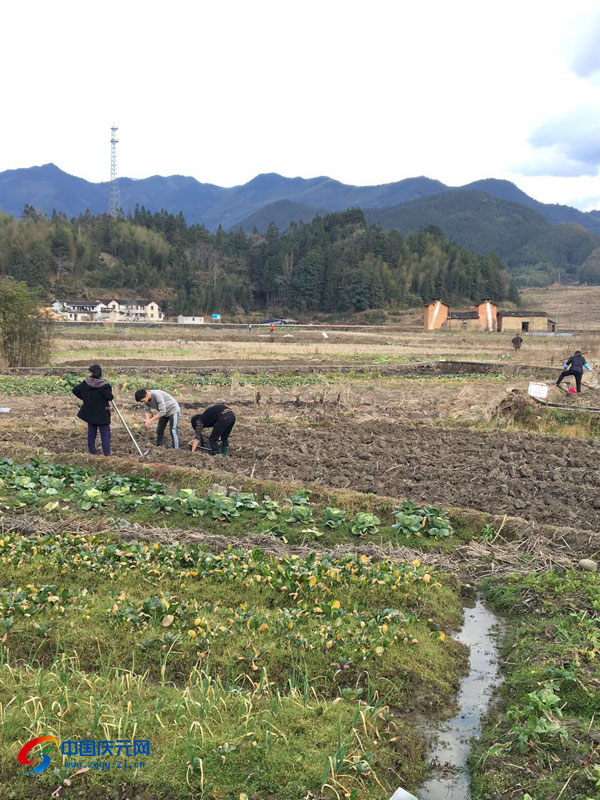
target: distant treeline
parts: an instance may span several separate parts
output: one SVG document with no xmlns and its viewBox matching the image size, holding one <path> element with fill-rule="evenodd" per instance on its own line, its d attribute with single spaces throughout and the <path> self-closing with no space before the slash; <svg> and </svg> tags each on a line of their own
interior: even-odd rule
<svg viewBox="0 0 600 800">
<path fill-rule="evenodd" d="M 272 224 L 265 234 L 217 231 L 214 235 L 201 225 L 188 226 L 183 216 L 137 208 L 134 213 L 120 218 L 87 213 L 72 219 L 55 212 L 49 219 L 26 205 L 21 219 L 0 214 L 0 275 L 14 277 L 42 290 L 49 299 L 118 294 L 124 296 L 151 296 L 160 300 L 167 314 L 279 310 L 284 313 L 318 312 L 333 313 L 412 307 L 439 295 L 452 304 L 479 300 L 483 297 L 519 302 L 519 295 L 498 255 L 481 255 L 450 242 L 435 225 L 403 236 L 397 230 L 385 231 L 378 225 L 368 226 L 360 208 L 315 218 L 311 223 L 293 223 L 284 235 Z"/>
</svg>

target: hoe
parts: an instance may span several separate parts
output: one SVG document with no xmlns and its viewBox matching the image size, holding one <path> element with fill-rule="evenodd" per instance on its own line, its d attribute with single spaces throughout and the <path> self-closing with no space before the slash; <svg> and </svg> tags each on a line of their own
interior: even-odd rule
<svg viewBox="0 0 600 800">
<path fill-rule="evenodd" d="M 117 405 L 113 399 L 112 404 L 114 409 L 117 413 L 122 423 L 130 437 L 137 450 L 139 454 L 140 460 L 144 460 L 150 451 L 150 448 L 144 451 L 142 451 L 133 434 L 126 422 Z"/>
</svg>

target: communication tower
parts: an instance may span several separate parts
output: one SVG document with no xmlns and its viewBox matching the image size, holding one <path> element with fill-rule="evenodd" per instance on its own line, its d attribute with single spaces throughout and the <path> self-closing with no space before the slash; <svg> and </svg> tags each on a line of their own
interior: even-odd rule
<svg viewBox="0 0 600 800">
<path fill-rule="evenodd" d="M 109 193 L 109 214 L 114 217 L 119 216 L 120 206 L 120 200 L 119 189 L 117 181 L 117 159 L 116 146 L 118 142 L 117 136 L 118 126 L 111 126 L 111 173 Z"/>
</svg>

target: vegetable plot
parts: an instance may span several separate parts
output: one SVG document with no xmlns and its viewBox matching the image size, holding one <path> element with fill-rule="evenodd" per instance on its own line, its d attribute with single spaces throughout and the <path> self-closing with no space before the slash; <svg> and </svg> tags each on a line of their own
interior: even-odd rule
<svg viewBox="0 0 600 800">
<path fill-rule="evenodd" d="M 70 739 L 105 738 L 103 730 L 121 716 L 151 739 L 156 757 L 141 776 L 102 775 L 103 780 L 134 780 L 153 789 L 147 798 L 183 798 L 210 785 L 205 797 L 237 797 L 247 789 L 280 800 L 303 800 L 308 796 L 334 798 L 338 794 L 364 800 L 391 794 L 398 783 L 416 785 L 424 773 L 424 746 L 416 731 L 389 709 L 438 713 L 447 710 L 466 660 L 464 648 L 444 633 L 460 623 L 461 605 L 455 578 L 427 570 L 419 563 L 373 562 L 365 556 L 349 555 L 337 559 L 325 554 L 268 558 L 262 551 L 210 553 L 195 545 L 122 540 L 108 535 L 86 535 L 70 532 L 26 536 L 5 532 L 0 541 L 0 706 L 6 709 L 5 737 L 15 747 L 31 724 L 27 695 L 36 693 L 36 723 L 64 738 L 62 715 L 68 715 Z M 0 765 L 15 787 L 20 779 L 16 759 L 4 762 L 0 753 Z M 230 497 L 212 498 L 214 513 L 231 513 Z M 247 495 L 236 500 L 256 511 L 256 500 Z M 398 762 L 397 745 L 411 753 L 411 759 Z M 76 775 L 58 764 L 59 773 L 74 780 Z M 177 763 L 169 756 L 176 749 Z"/>
<path fill-rule="evenodd" d="M 392 512 L 393 524 L 384 525 L 377 515 L 360 511 L 349 519 L 347 510 L 333 507 L 318 509 L 310 501 L 308 491 L 301 491 L 288 498 L 283 505 L 266 495 L 261 498 L 250 492 L 237 492 L 230 496 L 221 492 L 212 492 L 203 498 L 194 489 L 184 488 L 173 494 L 166 493 L 164 485 L 151 478 L 122 476 L 115 473 L 97 475 L 89 469 L 34 461 L 26 465 L 16 465 L 9 459 L 0 459 L 0 495 L 9 507 L 24 508 L 30 506 L 40 506 L 47 511 L 78 509 L 85 511 L 102 508 L 115 510 L 122 515 L 144 509 L 153 515 L 169 515 L 175 513 L 229 523 L 244 514 L 249 521 L 255 516 L 258 520 L 276 524 L 268 527 L 266 531 L 285 537 L 287 528 L 321 526 L 357 537 L 372 536 L 386 528 L 390 537 L 421 536 L 431 538 L 445 538 L 453 535 L 453 529 L 445 512 L 440 509 L 406 501 Z M 323 535 L 313 527 L 306 530 L 317 537 Z"/>
<path fill-rule="evenodd" d="M 387 561 L 374 563 L 364 556 L 347 556 L 341 559 L 315 554 L 306 559 L 291 557 L 273 560 L 260 551 L 208 553 L 195 546 L 111 542 L 99 537 L 66 533 L 41 536 L 6 536 L 0 542 L 0 560 L 5 575 L 29 575 L 36 564 L 43 574 L 58 574 L 53 584 L 30 579 L 16 584 L 13 579 L 0 590 L 0 612 L 6 629 L 15 634 L 8 643 L 19 650 L 32 644 L 22 636 L 33 620 L 44 623 L 43 636 L 60 649 L 73 635 L 63 618 L 93 620 L 89 635 L 112 638 L 116 631 L 130 654 L 141 650 L 148 654 L 141 657 L 151 671 L 156 668 L 155 653 L 176 643 L 188 668 L 195 662 L 208 663 L 224 675 L 239 668 L 253 672 L 263 668 L 289 680 L 299 667 L 313 686 L 336 695 L 339 686 L 363 686 L 367 675 L 372 677 L 424 657 L 427 661 L 445 639 L 444 628 L 461 614 L 456 600 L 446 608 L 453 582 L 425 569 L 419 562 L 397 564 Z M 396 702 L 406 702 L 404 680 L 399 677 L 386 688 L 386 694 Z M 77 634 L 83 653 L 88 631 Z M 90 641 L 90 659 L 98 653 Z M 423 663 L 423 669 L 430 674 L 432 666 Z M 430 703 L 437 706 L 438 698 L 432 695 Z"/>
</svg>

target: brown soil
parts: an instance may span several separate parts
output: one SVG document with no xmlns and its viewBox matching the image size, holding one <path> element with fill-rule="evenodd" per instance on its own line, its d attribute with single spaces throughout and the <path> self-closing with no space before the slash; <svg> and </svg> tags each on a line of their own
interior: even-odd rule
<svg viewBox="0 0 600 800">
<path fill-rule="evenodd" d="M 600 531 L 600 456 L 597 445 L 589 442 L 499 431 L 437 428 L 421 423 L 440 416 L 435 393 L 425 391 L 416 397 L 375 392 L 320 403 L 319 395 L 307 393 L 295 400 L 290 392 L 271 393 L 258 407 L 252 402 L 253 393 L 238 397 L 238 422 L 231 438 L 231 458 L 191 455 L 187 449 L 152 448 L 149 461 L 180 465 L 194 465 L 247 477 L 351 489 L 442 505 L 517 515 L 527 519 Z M 0 454 L 6 456 L 25 446 L 29 455 L 85 453 L 84 425 L 73 420 L 73 402 L 63 398 L 52 399 L 57 407 L 40 409 L 51 401 L 41 398 L 14 398 L 12 419 L 0 422 Z M 135 458 L 135 450 L 121 427 L 113 424 L 113 452 Z M 136 419 L 134 427 L 143 449 L 151 445 L 154 433 L 139 423 L 139 413 L 124 403 L 128 419 Z M 185 409 L 180 430 L 183 448 L 192 432 L 186 419 L 192 413 Z M 460 404 L 460 389 L 442 403 L 446 414 L 453 403 Z"/>
<path fill-rule="evenodd" d="M 520 390 L 514 390 L 506 395 L 499 404 L 496 410 L 496 414 L 503 419 L 524 423 L 526 424 L 534 415 L 537 409 L 537 405 L 534 399 L 525 392 Z"/>
<path fill-rule="evenodd" d="M 428 503 L 519 515 L 526 518 L 596 530 L 600 529 L 600 457 L 597 446 L 591 443 L 519 434 L 436 429 L 398 424 L 365 423 L 357 425 L 338 423 L 333 431 L 324 422 L 322 427 L 308 428 L 299 437 L 297 431 L 264 425 L 252 440 L 234 442 L 232 461 L 219 464 L 219 468 L 263 479 L 300 481 L 412 499 Z M 181 454 L 165 451 L 164 461 L 181 460 Z"/>
<path fill-rule="evenodd" d="M 363 421 L 379 419 L 394 421 L 431 421 L 450 417 L 476 419 L 489 419 L 497 405 L 511 388 L 527 386 L 527 379 L 517 378 L 501 383 L 482 377 L 476 384 L 454 385 L 415 379 L 401 381 L 382 379 L 285 388 L 240 386 L 234 380 L 230 386 L 183 387 L 174 393 L 182 409 L 181 427 L 187 436 L 189 420 L 193 413 L 211 403 L 224 402 L 235 409 L 240 422 L 255 424 L 267 417 L 283 424 L 313 421 L 313 414 L 322 412 Z M 0 397 L 0 405 L 12 407 L 11 415 L 0 416 L 0 434 L 14 431 L 18 419 L 20 428 L 25 425 L 63 431 L 67 434 L 76 428 L 83 429 L 75 417 L 79 402 L 70 395 L 47 396 L 25 395 L 14 397 Z M 134 389 L 145 383 L 150 386 L 152 380 L 140 377 L 132 380 L 128 392 L 116 398 L 120 408 L 134 429 L 146 433 L 142 424 L 142 408 L 132 400 Z"/>
</svg>

